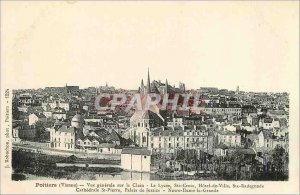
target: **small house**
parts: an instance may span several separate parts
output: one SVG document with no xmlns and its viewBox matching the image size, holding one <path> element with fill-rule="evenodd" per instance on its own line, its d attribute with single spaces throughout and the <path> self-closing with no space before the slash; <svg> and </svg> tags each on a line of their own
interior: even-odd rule
<svg viewBox="0 0 300 195">
<path fill-rule="evenodd" d="M 144 172 L 150 172 L 151 156 L 151 151 L 146 148 L 138 147 L 130 147 L 126 148 L 123 148 L 121 155 L 121 168 L 125 170 L 131 171 Z"/>
</svg>

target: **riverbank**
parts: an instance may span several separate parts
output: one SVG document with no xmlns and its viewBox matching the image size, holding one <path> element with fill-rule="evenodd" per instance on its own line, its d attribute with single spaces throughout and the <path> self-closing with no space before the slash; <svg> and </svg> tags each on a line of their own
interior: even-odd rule
<svg viewBox="0 0 300 195">
<path fill-rule="evenodd" d="M 25 180 L 26 179 L 36 179 L 31 175 L 41 178 L 46 177 L 44 178 L 62 179 L 93 179 L 93 175 L 98 174 L 107 174 L 116 175 L 121 173 L 122 169 L 118 167 L 108 167 L 110 166 L 102 167 L 89 167 L 88 164 L 118 165 L 121 163 L 118 161 L 103 159 L 83 159 L 77 158 L 74 160 L 88 165 L 84 167 L 69 166 L 67 167 L 58 167 L 55 163 L 64 162 L 70 162 L 74 157 L 67 158 L 60 156 L 47 155 L 21 151 L 13 151 L 12 154 L 13 158 L 12 165 L 13 170 L 15 175 L 12 176 L 12 179 L 20 180 L 24 180 L 24 176 L 22 174 L 26 176 Z"/>
</svg>

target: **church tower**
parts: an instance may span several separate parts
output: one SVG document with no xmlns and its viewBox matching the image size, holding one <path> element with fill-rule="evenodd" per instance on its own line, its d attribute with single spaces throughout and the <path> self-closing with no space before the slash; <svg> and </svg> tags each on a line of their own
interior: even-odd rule
<svg viewBox="0 0 300 195">
<path fill-rule="evenodd" d="M 166 78 L 165 87 L 165 94 L 169 93 L 168 92 L 168 80 Z"/>
<path fill-rule="evenodd" d="M 142 96 L 143 95 L 145 94 L 145 88 L 144 83 L 142 78 L 141 82 L 141 86 L 140 84 L 139 91 Z"/>
<path fill-rule="evenodd" d="M 237 96 L 238 95 L 240 91 L 239 90 L 239 86 L 237 86 L 236 91 Z"/>
<path fill-rule="evenodd" d="M 147 85 L 147 93 L 150 94 L 151 92 L 150 80 L 150 76 L 149 69 L 148 67 L 148 72 Z"/>
</svg>

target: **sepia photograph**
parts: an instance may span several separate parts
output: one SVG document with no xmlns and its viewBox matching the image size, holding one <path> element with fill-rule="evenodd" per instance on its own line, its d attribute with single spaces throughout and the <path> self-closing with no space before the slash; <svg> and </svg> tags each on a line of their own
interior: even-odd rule
<svg viewBox="0 0 300 195">
<path fill-rule="evenodd" d="M 242 193 L 299 193 L 299 1 L 293 1 L 108 1 L 63 1 L 1 1 L 1 141 L 2 145 L 1 160 L 1 180 L 3 192 L 8 193 L 52 193 L 102 193 L 161 194 Z M 26 186 L 28 181 L 29 190 L 15 189 L 17 185 Z"/>
</svg>

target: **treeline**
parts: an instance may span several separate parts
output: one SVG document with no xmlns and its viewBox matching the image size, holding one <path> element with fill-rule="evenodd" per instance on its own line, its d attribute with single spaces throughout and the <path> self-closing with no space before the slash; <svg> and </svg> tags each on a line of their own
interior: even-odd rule
<svg viewBox="0 0 300 195">
<path fill-rule="evenodd" d="M 184 172 L 196 172 L 196 176 L 198 173 L 209 173 L 215 180 L 215 175 L 220 180 L 288 180 L 288 167 L 289 161 L 288 152 L 278 145 L 276 148 L 259 156 L 256 154 L 246 154 L 242 153 L 238 150 L 234 150 L 225 156 L 219 156 L 208 154 L 202 151 L 199 152 L 193 149 L 184 150 L 180 149 L 173 154 L 169 154 L 159 153 L 152 156 L 152 165 L 158 168 L 159 172 L 167 173 Z M 199 174 L 202 178 L 203 175 Z"/>
</svg>

